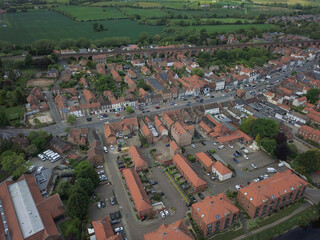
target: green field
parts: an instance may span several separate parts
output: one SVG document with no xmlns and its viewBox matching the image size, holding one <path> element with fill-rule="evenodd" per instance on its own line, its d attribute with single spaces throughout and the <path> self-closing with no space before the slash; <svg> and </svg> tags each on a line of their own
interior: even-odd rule
<svg viewBox="0 0 320 240">
<path fill-rule="evenodd" d="M 71 39 L 75 39 L 83 37 L 93 40 L 106 38 L 107 37 L 128 37 L 134 40 L 143 32 L 147 32 L 152 35 L 162 32 L 163 27 L 157 26 L 139 25 L 137 22 L 129 20 L 120 20 L 116 21 L 112 20 L 98 21 L 96 22 L 103 25 L 109 31 L 99 32 L 94 32 L 92 26 L 93 22 L 76 22 L 67 17 L 51 11 L 40 11 L 36 12 L 30 12 L 14 14 L 7 14 L 7 18 L 11 24 L 12 27 L 0 28 L 0 40 L 3 40 L 18 44 L 29 44 L 39 39 L 50 39 L 54 40 Z"/>
<path fill-rule="evenodd" d="M 320 5 L 320 1 L 316 1 L 300 0 L 253 0 L 254 3 L 271 4 L 275 3 L 279 3 L 291 5 L 297 4 L 306 5 Z"/>
<path fill-rule="evenodd" d="M 74 6 L 62 6 L 58 8 L 57 9 L 66 13 L 70 15 L 80 21 L 98 20 L 111 19 L 118 18 L 116 19 L 126 18 L 126 16 L 121 13 L 121 12 L 114 8 L 109 7 L 105 8 L 88 7 Z"/>
<path fill-rule="evenodd" d="M 156 8 L 154 9 L 150 9 L 132 8 L 121 8 L 121 11 L 125 13 L 125 14 L 129 16 L 134 15 L 138 15 L 142 16 L 146 18 L 159 18 L 167 16 L 167 15 L 168 14 L 161 10 Z"/>
<path fill-rule="evenodd" d="M 21 119 L 19 118 L 23 117 L 24 112 L 26 112 L 25 105 L 19 105 L 21 106 L 9 107 L 10 108 L 0 107 L 2 109 L 3 109 L 6 115 L 8 120 L 11 121 L 18 119 Z"/>
<path fill-rule="evenodd" d="M 241 25 L 212 25 L 194 26 L 188 26 L 184 28 L 191 29 L 195 29 L 198 31 L 202 29 L 206 29 L 208 33 L 216 32 L 220 33 L 225 32 L 232 32 L 236 31 L 240 29 L 244 29 L 246 30 L 251 28 L 254 27 L 258 29 L 264 30 L 268 30 L 273 28 L 276 29 L 280 28 L 275 25 L 271 24 L 245 24 Z"/>
</svg>

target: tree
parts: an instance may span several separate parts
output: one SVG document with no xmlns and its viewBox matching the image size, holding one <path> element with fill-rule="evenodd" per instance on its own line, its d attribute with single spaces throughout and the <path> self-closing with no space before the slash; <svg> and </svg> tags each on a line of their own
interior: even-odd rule
<svg viewBox="0 0 320 240">
<path fill-rule="evenodd" d="M 279 127 L 277 122 L 275 120 L 271 119 L 268 119 L 260 118 L 256 120 L 255 120 L 253 125 L 251 129 L 251 133 L 254 137 L 258 134 L 260 134 L 261 138 L 271 138 L 275 136 L 279 131 Z"/>
<path fill-rule="evenodd" d="M 31 144 L 33 144 L 37 147 L 39 151 L 43 150 L 47 143 L 47 141 L 50 137 L 52 135 L 50 135 L 46 132 L 42 130 L 38 131 L 30 131 L 28 136 L 31 142 Z"/>
<path fill-rule="evenodd" d="M 36 53 L 36 55 L 42 55 L 51 54 L 54 49 L 56 45 L 55 41 L 46 39 L 42 39 L 38 40 L 33 43 L 33 47 Z"/>
<path fill-rule="evenodd" d="M 273 155 L 276 145 L 276 141 L 273 139 L 265 139 L 261 142 L 263 143 L 261 144 L 264 149 L 270 154 Z"/>
<path fill-rule="evenodd" d="M 261 139 L 260 134 L 257 134 L 256 139 L 255 137 L 255 141 L 260 147 L 261 143 Z"/>
<path fill-rule="evenodd" d="M 291 160 L 295 159 L 298 155 L 299 154 L 298 149 L 296 145 L 292 143 L 291 143 L 289 144 L 288 145 L 289 149 L 290 153 L 289 152 L 289 157 Z"/>
<path fill-rule="evenodd" d="M 308 90 L 306 95 L 308 102 L 313 103 L 311 104 L 316 104 L 319 99 L 320 89 L 313 88 Z"/>
<path fill-rule="evenodd" d="M 145 136 L 141 135 L 140 134 L 139 139 L 141 143 L 141 145 L 145 146 L 143 145 L 148 144 L 147 139 Z"/>
<path fill-rule="evenodd" d="M 126 112 L 129 113 L 129 114 L 134 112 L 134 110 L 132 106 L 128 106 L 127 108 L 126 106 Z"/>
<path fill-rule="evenodd" d="M 94 185 L 94 187 L 98 186 L 100 182 L 99 177 L 97 173 L 91 164 L 87 161 L 83 161 L 79 163 L 75 169 L 75 175 L 77 179 L 84 178 L 90 178 L 92 182 Z"/>
<path fill-rule="evenodd" d="M 85 191 L 81 188 L 79 187 L 75 187 L 72 192 L 69 198 L 67 205 L 68 215 L 72 217 L 76 217 L 82 220 L 85 218 L 88 212 L 89 204 L 89 198 Z"/>
<path fill-rule="evenodd" d="M 25 57 L 24 62 L 25 66 L 29 67 L 32 66 L 33 62 L 33 59 L 31 54 L 29 52 Z"/>
<path fill-rule="evenodd" d="M 76 115 L 72 114 L 70 114 L 69 116 L 68 114 L 67 121 L 69 124 L 74 124 L 75 123 L 77 118 Z"/>
<path fill-rule="evenodd" d="M 65 182 L 60 182 L 58 186 L 58 192 L 62 200 L 67 200 L 69 197 L 72 190 L 72 184 L 68 181 L 63 181 Z"/>
<path fill-rule="evenodd" d="M 278 159 L 286 161 L 287 160 L 287 156 L 290 154 L 290 150 L 287 143 L 287 139 L 286 135 L 282 132 L 279 132 L 276 136 L 275 138 L 276 142 L 276 147 L 274 151 L 275 155 Z"/>
<path fill-rule="evenodd" d="M 200 68 L 194 68 L 193 70 L 192 68 L 191 74 L 194 75 L 194 74 L 200 77 L 203 77 L 204 75 L 204 73 L 202 69 Z"/>
<path fill-rule="evenodd" d="M 81 188 L 86 192 L 88 196 L 92 195 L 92 194 L 94 191 L 94 186 L 90 178 L 80 178 L 78 179 L 77 180 L 75 185 L 77 188 L 77 186 Z"/>
<path fill-rule="evenodd" d="M 24 154 L 20 153 L 19 154 L 10 150 L 6 150 L 8 151 L 3 152 L 0 157 L 0 162 L 2 166 L 2 169 L 10 173 L 14 178 L 18 178 L 22 174 L 27 171 L 28 167 L 28 163 L 27 165 L 24 156 Z"/>
<path fill-rule="evenodd" d="M 0 126 L 8 126 L 9 124 L 9 122 L 5 113 L 4 110 L 0 109 Z"/>
<path fill-rule="evenodd" d="M 243 121 L 242 122 L 239 128 L 240 128 L 240 130 L 247 134 L 250 134 L 251 132 L 252 127 L 255 121 L 255 119 L 250 116 L 251 117 L 249 117 Z"/>
<path fill-rule="evenodd" d="M 320 150 L 316 149 L 312 149 L 300 154 L 299 154 L 295 160 L 293 162 L 295 166 L 299 167 L 304 167 L 307 174 L 311 173 L 315 171 L 320 171 Z"/>
<path fill-rule="evenodd" d="M 30 144 L 25 150 L 26 154 L 30 156 L 34 156 L 38 153 L 38 149 L 36 145 L 34 144 Z"/>
</svg>

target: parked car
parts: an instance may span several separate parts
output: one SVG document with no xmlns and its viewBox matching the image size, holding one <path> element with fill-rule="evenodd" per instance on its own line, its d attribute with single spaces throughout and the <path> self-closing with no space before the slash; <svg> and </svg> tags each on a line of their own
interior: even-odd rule
<svg viewBox="0 0 320 240">
<path fill-rule="evenodd" d="M 249 159 L 247 155 L 244 154 L 243 156 L 247 161 Z"/>
<path fill-rule="evenodd" d="M 153 181 L 152 183 L 151 181 L 151 185 L 155 185 L 159 183 L 157 181 Z"/>
<path fill-rule="evenodd" d="M 115 233 L 118 233 L 124 230 L 122 226 L 121 226 L 119 227 L 118 227 L 114 229 Z"/>
<path fill-rule="evenodd" d="M 120 219 L 120 215 L 119 211 L 118 211 L 114 213 L 116 219 Z"/>
<path fill-rule="evenodd" d="M 250 165 L 255 169 L 259 168 L 256 166 L 258 165 L 253 164 Z"/>
<path fill-rule="evenodd" d="M 206 143 L 203 141 L 201 141 L 201 144 L 205 146 L 206 146 Z"/>
<path fill-rule="evenodd" d="M 217 148 L 219 149 L 223 149 L 224 147 L 224 145 L 221 145 Z"/>
<path fill-rule="evenodd" d="M 190 198 L 194 204 L 195 203 L 197 202 L 196 198 L 192 195 L 191 194 Z"/>
<path fill-rule="evenodd" d="M 31 174 L 36 168 L 35 164 L 34 166 L 33 164 L 32 166 L 30 166 L 27 172 L 27 173 Z"/>
<path fill-rule="evenodd" d="M 196 148 L 195 144 L 191 144 L 192 148 L 196 149 L 194 148 Z"/>
<path fill-rule="evenodd" d="M 279 163 L 278 165 L 279 167 L 283 167 L 284 165 L 284 163 Z"/>
<path fill-rule="evenodd" d="M 201 197 L 199 198 L 203 200 L 204 198 L 204 196 L 200 193 L 198 193 L 198 196 Z"/>
<path fill-rule="evenodd" d="M 110 198 L 110 203 L 111 205 L 115 205 L 115 202 L 113 197 Z"/>
<path fill-rule="evenodd" d="M 235 157 L 239 157 L 239 154 L 235 153 L 233 154 Z"/>
<path fill-rule="evenodd" d="M 234 148 L 234 146 L 229 144 L 228 143 L 228 147 L 232 149 Z"/>
<path fill-rule="evenodd" d="M 93 120 L 91 119 L 93 118 L 89 117 L 85 119 L 89 122 Z"/>
<path fill-rule="evenodd" d="M 44 166 L 40 166 L 37 170 L 37 172 L 40 172 L 44 170 L 46 168 Z"/>
<path fill-rule="evenodd" d="M 110 219 L 112 220 L 116 219 L 115 216 L 115 214 L 114 213 L 110 213 Z"/>
<path fill-rule="evenodd" d="M 114 149 L 113 145 L 110 145 L 110 149 L 113 150 L 114 150 Z"/>
<path fill-rule="evenodd" d="M 239 163 L 239 161 L 235 158 L 233 158 L 233 160 L 235 163 Z"/>
<path fill-rule="evenodd" d="M 101 207 L 104 207 L 102 208 L 106 207 L 106 204 L 104 200 L 102 200 L 101 203 Z"/>
<path fill-rule="evenodd" d="M 169 216 L 169 212 L 166 208 L 164 211 L 164 213 L 167 215 L 165 216 Z"/>
<path fill-rule="evenodd" d="M 99 201 L 97 204 L 98 208 L 101 208 L 101 203 Z"/>
<path fill-rule="evenodd" d="M 240 185 L 235 185 L 235 187 L 237 191 L 241 189 Z"/>
<path fill-rule="evenodd" d="M 113 225 L 120 223 L 120 219 L 114 219 L 116 220 L 112 220 L 111 223 Z"/>
<path fill-rule="evenodd" d="M 165 214 L 162 210 L 160 213 L 161 218 L 163 218 L 164 219 L 166 215 Z"/>
<path fill-rule="evenodd" d="M 108 150 L 106 146 L 103 147 L 105 153 L 108 153 Z"/>
<path fill-rule="evenodd" d="M 105 173 L 104 170 L 100 170 L 99 172 L 98 170 L 98 175 L 101 175 Z"/>
</svg>

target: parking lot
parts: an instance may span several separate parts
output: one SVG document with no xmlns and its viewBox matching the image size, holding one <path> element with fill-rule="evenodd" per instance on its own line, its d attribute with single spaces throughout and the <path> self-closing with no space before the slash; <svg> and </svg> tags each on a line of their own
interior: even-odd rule
<svg viewBox="0 0 320 240">
<path fill-rule="evenodd" d="M 200 143 L 194 143 L 195 147 L 189 146 L 184 147 L 186 150 L 185 155 L 189 154 L 194 155 L 199 152 L 206 152 L 209 150 L 214 150 L 217 152 L 213 156 L 218 160 L 222 161 L 225 164 L 230 164 L 235 170 L 236 176 L 232 178 L 222 182 L 216 179 L 214 180 L 211 179 L 212 175 L 208 175 L 200 166 L 200 164 L 196 162 L 191 164 L 196 173 L 201 176 L 207 182 L 208 186 L 212 191 L 215 195 L 225 191 L 227 189 L 235 192 L 235 185 L 241 185 L 244 187 L 248 185 L 252 180 L 262 175 L 267 174 L 267 167 L 272 167 L 276 169 L 281 173 L 287 169 L 284 165 L 283 167 L 278 167 L 278 162 L 271 158 L 268 154 L 261 150 L 253 152 L 250 151 L 247 155 L 249 159 L 245 159 L 243 156 L 235 157 L 234 154 L 237 149 L 239 152 L 242 145 L 243 144 L 237 143 L 230 144 L 234 147 L 232 149 L 226 144 L 223 149 L 217 148 L 221 145 L 214 145 L 214 141 L 208 139 L 204 141 L 206 145 Z M 238 163 L 234 162 L 233 158 L 235 158 L 240 162 Z M 252 167 L 254 163 L 257 167 L 256 169 Z M 247 145 L 246 149 L 250 150 Z M 267 175 L 272 176 L 272 173 Z"/>
</svg>

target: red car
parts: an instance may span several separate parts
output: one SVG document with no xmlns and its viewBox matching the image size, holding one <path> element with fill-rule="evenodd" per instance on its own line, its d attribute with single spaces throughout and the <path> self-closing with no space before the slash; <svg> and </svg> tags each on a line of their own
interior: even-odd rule
<svg viewBox="0 0 320 240">
<path fill-rule="evenodd" d="M 116 116 L 120 116 L 120 114 L 116 114 Z"/>
</svg>

